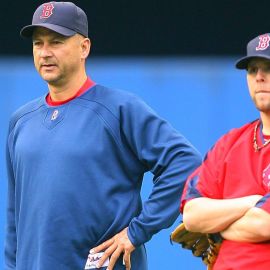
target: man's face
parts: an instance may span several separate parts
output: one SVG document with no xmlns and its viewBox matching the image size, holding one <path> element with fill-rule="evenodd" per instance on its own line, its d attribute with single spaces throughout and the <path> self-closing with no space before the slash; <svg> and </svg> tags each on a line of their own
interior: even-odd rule
<svg viewBox="0 0 270 270">
<path fill-rule="evenodd" d="M 84 38 L 77 34 L 71 37 L 66 37 L 48 29 L 42 27 L 38 27 L 34 29 L 33 38 L 33 49 L 34 63 L 37 70 L 43 79 L 52 85 L 57 86 L 65 85 L 71 78 L 78 75 L 84 64 L 84 57 L 82 57 L 82 45 Z"/>
<path fill-rule="evenodd" d="M 270 114 L 270 60 L 261 58 L 253 58 L 249 63 L 247 69 L 247 79 L 250 95 L 256 106 L 259 111 Z"/>
</svg>

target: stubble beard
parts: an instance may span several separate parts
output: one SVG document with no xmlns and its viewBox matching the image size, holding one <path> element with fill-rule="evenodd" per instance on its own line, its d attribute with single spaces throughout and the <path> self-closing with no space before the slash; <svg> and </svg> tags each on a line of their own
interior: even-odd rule
<svg viewBox="0 0 270 270">
<path fill-rule="evenodd" d="M 49 74 L 46 72 L 44 72 L 40 71 L 39 73 L 43 80 L 47 82 L 49 85 L 53 85 L 56 86 L 61 85 L 61 83 L 63 80 L 64 76 L 60 73 L 54 74 L 56 73 Z"/>
<path fill-rule="evenodd" d="M 256 107 L 260 112 L 267 113 L 269 114 L 270 112 L 270 99 L 266 100 L 265 99 L 263 100 L 259 98 L 254 97 L 253 100 L 254 103 Z"/>
</svg>

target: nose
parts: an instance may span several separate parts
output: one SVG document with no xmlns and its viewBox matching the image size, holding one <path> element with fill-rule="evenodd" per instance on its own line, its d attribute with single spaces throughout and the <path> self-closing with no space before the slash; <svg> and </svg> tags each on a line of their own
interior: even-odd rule
<svg viewBox="0 0 270 270">
<path fill-rule="evenodd" d="M 45 58 L 52 56 L 52 51 L 50 49 L 49 45 L 45 43 L 44 43 L 42 47 L 40 48 L 39 55 L 40 57 Z"/>
<path fill-rule="evenodd" d="M 265 72 L 262 68 L 258 68 L 256 75 L 256 81 L 260 82 L 265 80 Z"/>
</svg>

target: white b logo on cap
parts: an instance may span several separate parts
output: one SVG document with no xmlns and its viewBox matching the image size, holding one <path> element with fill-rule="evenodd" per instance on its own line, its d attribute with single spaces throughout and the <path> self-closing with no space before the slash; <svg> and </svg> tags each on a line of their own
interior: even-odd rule
<svg viewBox="0 0 270 270">
<path fill-rule="evenodd" d="M 268 48 L 269 46 L 270 36 L 267 34 L 259 36 L 259 43 L 257 47 L 256 46 L 256 51 L 259 50 L 264 50 Z"/>
</svg>

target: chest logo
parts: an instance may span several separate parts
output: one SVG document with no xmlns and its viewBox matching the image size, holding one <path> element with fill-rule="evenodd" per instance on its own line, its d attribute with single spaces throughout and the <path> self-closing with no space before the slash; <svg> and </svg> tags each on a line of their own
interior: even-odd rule
<svg viewBox="0 0 270 270">
<path fill-rule="evenodd" d="M 263 178 L 263 182 L 264 186 L 268 189 L 266 190 L 270 190 L 270 163 L 263 171 L 263 176 L 262 174 Z"/>
<path fill-rule="evenodd" d="M 51 119 L 52 121 L 56 120 L 59 114 L 59 111 L 58 110 L 54 110 L 52 114 Z"/>
<path fill-rule="evenodd" d="M 52 3 L 47 3 L 43 5 L 42 13 L 40 17 L 40 19 L 46 19 L 50 17 L 53 13 L 52 10 L 53 12 L 54 7 Z"/>
<path fill-rule="evenodd" d="M 263 35 L 259 36 L 259 43 L 257 47 L 256 46 L 256 51 L 259 50 L 264 50 L 268 48 L 269 46 L 270 36 L 266 34 L 267 35 Z"/>
</svg>

